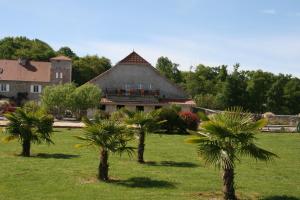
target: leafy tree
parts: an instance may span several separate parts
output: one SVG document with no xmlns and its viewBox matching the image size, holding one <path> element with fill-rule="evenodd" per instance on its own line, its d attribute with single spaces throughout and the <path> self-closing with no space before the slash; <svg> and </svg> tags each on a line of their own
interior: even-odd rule
<svg viewBox="0 0 300 200">
<path fill-rule="evenodd" d="M 40 40 L 36 39 L 31 40 L 25 37 L 6 37 L 0 40 L 0 59 L 12 59 L 25 58 L 38 61 L 48 61 L 50 58 L 55 56 L 55 53 L 53 49 L 46 43 Z"/>
<path fill-rule="evenodd" d="M 101 91 L 97 86 L 93 84 L 87 83 L 75 89 L 71 95 L 72 106 L 71 106 L 78 119 L 79 119 L 85 115 L 88 108 L 96 108 L 99 103 L 101 96 Z"/>
<path fill-rule="evenodd" d="M 219 102 L 223 102 L 224 106 L 230 107 L 234 106 L 238 106 L 247 107 L 248 103 L 248 97 L 246 91 L 245 93 L 247 86 L 247 80 L 244 74 L 243 73 L 238 71 L 239 65 L 240 64 L 236 64 L 234 67 L 234 71 L 232 74 L 228 75 L 224 84 L 221 92 L 219 96 Z"/>
<path fill-rule="evenodd" d="M 288 80 L 283 89 L 284 93 L 284 97 L 285 103 L 284 103 L 288 110 L 287 114 L 299 114 L 300 112 L 300 79 L 296 78 L 291 78 L 293 79 Z"/>
<path fill-rule="evenodd" d="M 87 55 L 89 56 L 82 57 L 73 61 L 72 75 L 73 79 L 73 80 L 76 84 L 81 85 L 85 83 L 100 74 L 111 68 L 111 61 L 108 59 L 104 57 L 98 57 L 97 55 L 91 56 Z"/>
<path fill-rule="evenodd" d="M 5 130 L 5 133 L 9 135 L 4 138 L 5 141 L 9 141 L 14 139 L 18 139 L 22 145 L 22 151 L 21 155 L 26 157 L 30 157 L 30 151 L 31 143 L 38 143 L 45 142 L 49 144 L 52 143 L 51 136 L 52 131 L 53 117 L 50 115 L 38 111 L 34 112 L 25 111 L 24 109 L 19 108 L 13 113 L 5 114 L 5 116 L 9 121 L 8 126 Z"/>
<path fill-rule="evenodd" d="M 100 150 L 100 162 L 98 170 L 98 179 L 104 181 L 108 181 L 109 179 L 108 174 L 109 166 L 108 164 L 109 152 L 121 154 L 127 152 L 130 156 L 135 148 L 127 147 L 127 143 L 132 139 L 132 135 L 130 131 L 126 126 L 114 121 L 107 119 L 102 120 L 96 120 L 93 122 L 86 120 L 85 134 L 84 136 L 76 136 L 78 139 L 83 140 L 86 144 L 80 144 L 76 145 L 77 147 L 90 146 L 94 146 Z"/>
<path fill-rule="evenodd" d="M 128 117 L 125 121 L 128 125 L 132 125 L 130 127 L 135 130 L 137 134 L 139 139 L 138 144 L 138 162 L 141 163 L 145 163 L 144 159 L 145 141 L 146 133 L 159 132 L 159 125 L 165 122 L 163 121 L 158 121 L 158 112 L 156 111 L 148 113 L 142 112 L 133 112 L 127 111 L 125 110 L 126 113 Z"/>
<path fill-rule="evenodd" d="M 282 75 L 280 75 L 277 79 L 272 85 L 267 93 L 267 109 L 272 112 L 278 114 L 288 113 L 287 109 L 285 105 L 284 94 L 284 87 L 288 80 L 288 78 Z"/>
<path fill-rule="evenodd" d="M 175 63 L 174 63 L 166 57 L 159 57 L 156 64 L 156 68 L 158 71 L 169 79 L 176 83 L 178 83 L 182 81 L 182 77 L 181 73 L 178 68 L 179 65 Z"/>
<path fill-rule="evenodd" d="M 76 88 L 74 84 L 62 84 L 58 85 L 46 86 L 43 91 L 41 97 L 41 101 L 42 105 L 45 109 L 56 117 L 56 118 L 61 119 L 66 110 L 71 109 L 73 104 L 72 94 L 73 94 Z"/>
<path fill-rule="evenodd" d="M 68 57 L 72 59 L 76 59 L 79 57 L 71 50 L 72 49 L 66 46 L 63 47 L 62 47 L 55 53 L 58 55 L 63 55 Z"/>
<path fill-rule="evenodd" d="M 188 139 L 187 142 L 192 143 L 197 143 L 199 155 L 203 158 L 206 163 L 214 165 L 222 169 L 223 171 L 223 191 L 225 200 L 233 200 L 237 199 L 235 194 L 234 179 L 234 172 L 236 161 L 240 161 L 240 156 L 246 156 L 251 157 L 257 160 L 268 161 L 277 155 L 261 148 L 254 143 L 256 139 L 255 135 L 266 123 L 265 119 L 254 121 L 250 113 L 246 113 L 240 108 L 233 108 L 210 116 L 210 120 L 202 123 L 200 130 L 195 137 Z"/>
</svg>

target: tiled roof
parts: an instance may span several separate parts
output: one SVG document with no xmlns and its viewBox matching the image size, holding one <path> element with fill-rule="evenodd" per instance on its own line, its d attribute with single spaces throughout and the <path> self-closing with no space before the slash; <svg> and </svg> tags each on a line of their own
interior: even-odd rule
<svg viewBox="0 0 300 200">
<path fill-rule="evenodd" d="M 152 65 L 143 58 L 135 52 L 134 51 L 131 53 L 126 57 L 117 63 L 120 64 L 137 64 L 150 65 Z"/>
<path fill-rule="evenodd" d="M 23 81 L 44 82 L 50 82 L 50 73 L 51 63 L 49 62 L 40 62 L 30 61 L 25 65 L 24 66 L 19 64 L 18 60 L 0 60 L 0 81 L 2 80 L 15 81 Z"/>
<path fill-rule="evenodd" d="M 69 61 L 73 60 L 68 57 L 61 55 L 56 57 L 50 58 L 50 60 L 59 60 Z"/>
</svg>

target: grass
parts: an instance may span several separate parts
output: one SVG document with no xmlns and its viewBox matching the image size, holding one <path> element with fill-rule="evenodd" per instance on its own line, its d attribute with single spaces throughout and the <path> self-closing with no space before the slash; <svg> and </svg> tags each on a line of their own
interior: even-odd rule
<svg viewBox="0 0 300 200">
<path fill-rule="evenodd" d="M 6 144 L 0 143 L 0 199 L 11 200 L 23 199 L 38 200 L 47 200 L 62 199 L 66 200 L 127 199 L 131 200 L 142 199 L 172 199 L 176 200 L 189 199 L 218 199 L 220 195 L 221 183 L 219 170 L 206 166 L 197 158 L 196 147 L 183 142 L 187 136 L 173 135 L 147 135 L 145 159 L 149 162 L 144 165 L 137 164 L 135 158 L 129 158 L 126 154 L 121 157 L 117 155 L 110 155 L 110 176 L 113 180 L 109 183 L 98 182 L 96 178 L 98 163 L 98 149 L 78 149 L 73 146 L 81 141 L 71 136 L 82 134 L 80 129 L 72 130 L 58 129 L 53 138 L 55 145 L 32 145 L 32 157 L 24 158 L 16 155 L 22 150 L 17 141 Z M 278 154 L 280 158 L 273 162 L 268 164 L 254 161 L 249 159 L 243 159 L 236 169 L 236 188 L 241 199 L 254 199 L 275 200 L 279 199 L 300 200 L 300 134 L 260 134 L 258 144 Z"/>
</svg>

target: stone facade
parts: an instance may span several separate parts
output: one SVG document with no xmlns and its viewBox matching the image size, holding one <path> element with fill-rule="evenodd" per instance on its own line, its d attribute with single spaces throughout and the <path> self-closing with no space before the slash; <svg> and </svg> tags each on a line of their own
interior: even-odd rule
<svg viewBox="0 0 300 200">
<path fill-rule="evenodd" d="M 9 98 L 18 99 L 22 94 L 25 100 L 33 100 L 38 101 L 40 97 L 41 92 L 46 86 L 51 85 L 67 83 L 71 83 L 72 65 L 71 59 L 63 56 L 58 56 L 60 57 L 51 58 L 49 62 L 43 62 L 27 61 L 26 60 L 27 64 L 23 64 L 17 60 L 0 60 L 0 68 L 3 73 L 0 74 L 0 92 L 1 98 Z M 10 70 L 14 70 L 14 74 L 12 74 Z"/>
<path fill-rule="evenodd" d="M 112 68 L 96 77 L 89 82 L 98 86 L 102 91 L 103 97 L 100 102 L 101 106 L 99 108 L 109 113 L 111 113 L 123 107 L 131 111 L 138 110 L 148 112 L 158 108 L 169 106 L 175 104 L 180 106 L 183 111 L 191 111 L 195 104 L 192 100 L 190 100 L 185 92 L 178 86 L 163 76 L 149 63 L 133 51 L 132 53 L 119 62 Z M 91 116 L 93 112 L 90 110 L 89 115 Z"/>
</svg>

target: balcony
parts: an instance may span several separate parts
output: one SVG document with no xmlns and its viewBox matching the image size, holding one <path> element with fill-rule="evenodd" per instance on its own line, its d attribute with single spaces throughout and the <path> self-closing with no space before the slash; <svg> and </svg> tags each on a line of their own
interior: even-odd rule
<svg viewBox="0 0 300 200">
<path fill-rule="evenodd" d="M 123 97 L 121 96 L 128 97 L 159 97 L 160 93 L 160 90 L 142 89 L 128 89 L 110 88 L 106 88 L 105 91 L 103 91 L 106 97 L 113 96 L 118 96 Z"/>
</svg>

